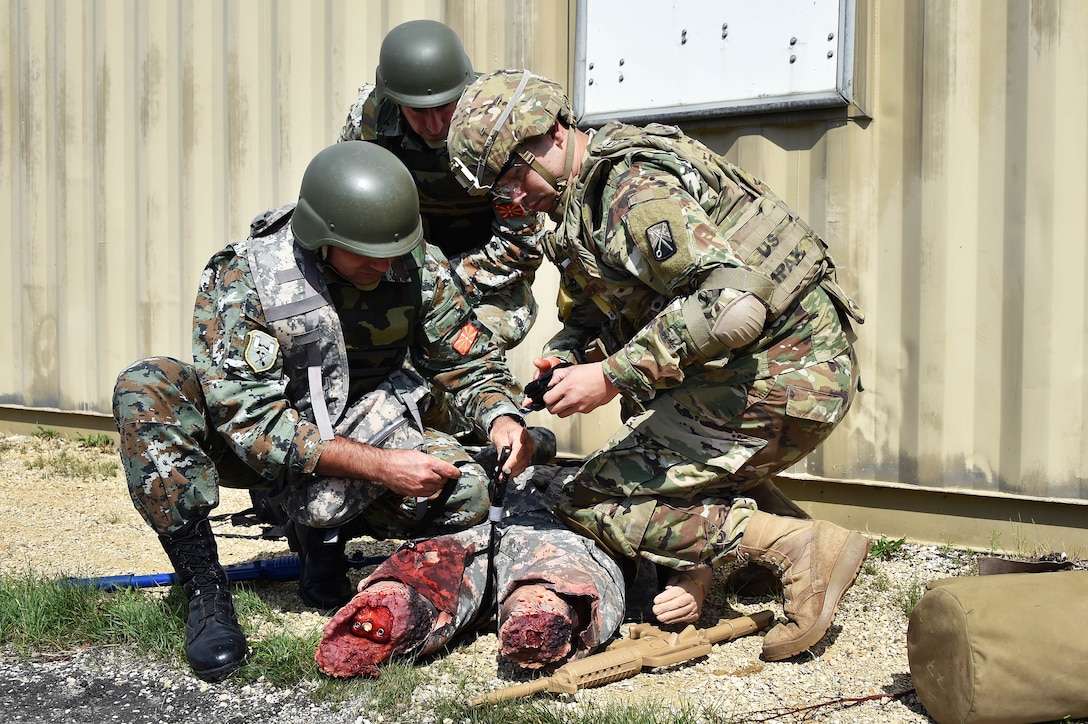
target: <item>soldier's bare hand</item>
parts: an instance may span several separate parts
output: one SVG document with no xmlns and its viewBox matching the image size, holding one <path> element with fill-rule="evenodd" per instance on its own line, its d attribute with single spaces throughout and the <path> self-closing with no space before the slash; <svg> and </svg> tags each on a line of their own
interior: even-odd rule
<svg viewBox="0 0 1088 724">
<path fill-rule="evenodd" d="M 431 455 L 415 450 L 393 450 L 378 448 L 338 436 L 327 443 L 315 468 L 316 473 L 326 476 L 379 482 L 393 492 L 406 497 L 429 497 L 441 490 L 447 479 L 460 477 L 460 471 L 457 467 Z"/>
<path fill-rule="evenodd" d="M 552 369 L 563 363 L 561 358 L 554 356 L 543 358 L 537 358 L 533 360 L 535 370 L 532 380 L 535 381 Z M 527 395 L 522 402 L 522 410 L 525 411 L 531 408 L 532 401 Z"/>
<path fill-rule="evenodd" d="M 533 379 L 537 379 L 543 374 L 562 363 L 562 359 L 556 356 L 551 356 L 544 358 L 537 358 L 533 360 L 534 367 L 536 368 Z"/>
<path fill-rule="evenodd" d="M 690 623 L 699 619 L 708 590 L 713 581 L 713 572 L 709 567 L 701 566 L 690 570 L 674 572 L 670 577 L 663 591 L 654 598 L 652 612 L 659 622 L 666 624 Z"/>
<path fill-rule="evenodd" d="M 442 489 L 448 479 L 460 478 L 460 471 L 457 467 L 438 458 L 416 450 L 382 450 L 383 463 L 380 477 L 373 478 L 395 494 L 407 497 L 431 497 Z"/>
<path fill-rule="evenodd" d="M 544 398 L 548 411 L 562 418 L 568 417 L 576 413 L 587 413 L 609 402 L 617 396 L 619 390 L 605 377 L 601 363 L 575 365 L 558 369 L 553 372 L 551 385 Z"/>
<path fill-rule="evenodd" d="M 523 472 L 531 460 L 534 449 L 534 444 L 525 427 L 512 418 L 504 415 L 495 419 L 490 431 L 490 441 L 497 451 L 510 446 L 511 452 L 505 463 L 503 472 L 509 477 L 514 477 Z"/>
</svg>

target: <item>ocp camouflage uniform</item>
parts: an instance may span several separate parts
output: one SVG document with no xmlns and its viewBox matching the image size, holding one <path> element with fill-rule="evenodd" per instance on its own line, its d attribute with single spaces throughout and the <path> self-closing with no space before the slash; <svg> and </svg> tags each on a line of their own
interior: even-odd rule
<svg viewBox="0 0 1088 724">
<path fill-rule="evenodd" d="M 365 532 L 380 536 L 430 535 L 468 528 L 484 519 L 488 508 L 487 474 L 451 436 L 421 427 L 417 406 L 426 403 L 427 386 L 403 366 L 409 356 L 415 369 L 441 385 L 485 434 L 498 415 L 517 415 L 515 396 L 518 386 L 486 328 L 478 324 L 441 252 L 425 244 L 397 260 L 376 289 L 363 292 L 295 243 L 289 225 L 293 204 L 258 216 L 249 239 L 229 245 L 213 256 L 204 270 L 195 303 L 192 364 L 158 356 L 135 363 L 120 374 L 114 392 L 114 413 L 121 436 L 121 454 L 132 499 L 143 517 L 159 534 L 171 534 L 218 505 L 218 485 L 248 488 L 267 486 L 284 493 L 290 515 L 303 525 L 332 528 L 361 514 Z M 421 522 L 414 499 L 401 499 L 375 482 L 322 478 L 313 472 L 333 433 L 379 446 L 421 449 L 459 467 L 463 474 Z"/>
<path fill-rule="evenodd" d="M 415 134 L 400 113 L 399 106 L 390 100 L 378 102 L 372 83 L 360 86 L 358 100 L 352 106 L 337 140 L 371 140 L 393 152 L 408 168 L 417 182 L 425 239 L 442 250 L 460 279 L 478 319 L 495 333 L 497 345 L 512 349 L 521 342 L 535 321 L 537 307 L 531 289 L 535 274 L 543 258 L 540 242 L 546 233 L 542 217 L 515 204 L 493 203 L 488 199 L 469 195 L 450 172 L 448 152 L 444 148 L 432 148 Z"/>
<path fill-rule="evenodd" d="M 464 569 L 448 576 L 461 582 L 445 611 L 440 611 L 432 632 L 410 651 L 400 652 L 421 655 L 435 652 L 479 622 L 499 613 L 499 628 L 504 624 L 499 606 L 522 585 L 541 584 L 563 597 L 577 612 L 570 659 L 583 658 L 614 636 L 625 615 L 625 582 L 618 563 L 591 540 L 567 529 L 551 511 L 539 489 L 555 489 L 571 472 L 560 466 L 532 467 L 509 484 L 502 521 L 498 525 L 498 545 L 494 555 L 494 598 L 488 597 L 490 522 L 449 536 L 469 553 L 456 563 Z M 430 553 L 420 550 L 418 556 L 429 562 L 419 564 L 379 565 L 362 586 L 393 579 L 408 585 L 430 599 L 427 582 L 403 574 L 404 570 L 423 571 L 435 564 Z M 394 557 L 414 556 L 416 544 L 407 543 Z M 441 539 L 429 541 L 432 547 L 441 547 Z M 481 610 L 490 604 L 495 609 Z"/>
<path fill-rule="evenodd" d="M 564 273 L 559 304 L 564 327 L 543 351 L 573 362 L 596 340 L 605 347 L 604 374 L 625 396 L 625 426 L 583 465 L 560 507 L 573 523 L 625 557 L 640 555 L 665 566 L 682 569 L 697 563 L 717 565 L 734 552 L 755 503 L 741 495 L 802 458 L 828 436 L 847 411 L 859 384 L 848 316 L 862 322 L 860 312 L 834 281 L 834 266 L 822 241 L 759 181 L 674 128 L 653 124 L 643 129 L 612 122 L 591 135 L 578 179 L 565 191 L 566 217 L 546 251 Z M 704 331 L 713 326 L 725 306 L 748 290 L 758 294 L 771 310 L 759 339 L 732 352 Z"/>
</svg>

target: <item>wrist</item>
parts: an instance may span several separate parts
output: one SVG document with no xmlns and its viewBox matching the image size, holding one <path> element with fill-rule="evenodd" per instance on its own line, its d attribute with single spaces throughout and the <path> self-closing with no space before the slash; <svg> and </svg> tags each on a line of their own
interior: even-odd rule
<svg viewBox="0 0 1088 724">
<path fill-rule="evenodd" d="M 523 428 L 527 428 L 527 424 L 522 416 L 514 413 L 502 413 L 493 420 L 491 426 L 492 430 L 499 419 L 505 418 L 509 418 L 511 419 Z"/>
</svg>

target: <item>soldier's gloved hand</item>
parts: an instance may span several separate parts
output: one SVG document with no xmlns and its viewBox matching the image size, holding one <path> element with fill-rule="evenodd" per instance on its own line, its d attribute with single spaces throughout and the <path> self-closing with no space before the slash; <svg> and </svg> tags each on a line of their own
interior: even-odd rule
<svg viewBox="0 0 1088 724">
<path fill-rule="evenodd" d="M 532 381 L 525 386 L 525 399 L 522 404 L 521 413 L 541 410 L 545 408 L 544 396 L 547 392 L 552 382 L 552 374 L 556 369 L 571 366 L 570 362 L 565 362 L 559 358 L 554 356 L 546 358 L 539 358 L 533 361 L 537 371 Z"/>
<path fill-rule="evenodd" d="M 563 418 L 579 413 L 587 413 L 609 402 L 619 394 L 618 390 L 605 375 L 602 362 L 558 367 L 552 370 L 552 382 L 544 396 L 544 401 L 549 412 Z"/>
</svg>

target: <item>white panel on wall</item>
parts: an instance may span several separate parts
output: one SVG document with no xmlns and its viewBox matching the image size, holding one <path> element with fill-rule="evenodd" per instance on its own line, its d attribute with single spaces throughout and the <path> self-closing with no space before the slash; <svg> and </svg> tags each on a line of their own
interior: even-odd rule
<svg viewBox="0 0 1088 724">
<path fill-rule="evenodd" d="M 852 101 L 852 79 L 854 0 L 788 0 L 696 2 L 689 0 L 578 0 L 574 96 L 575 113 L 588 125 L 613 119 L 680 118 L 845 105 Z"/>
</svg>

